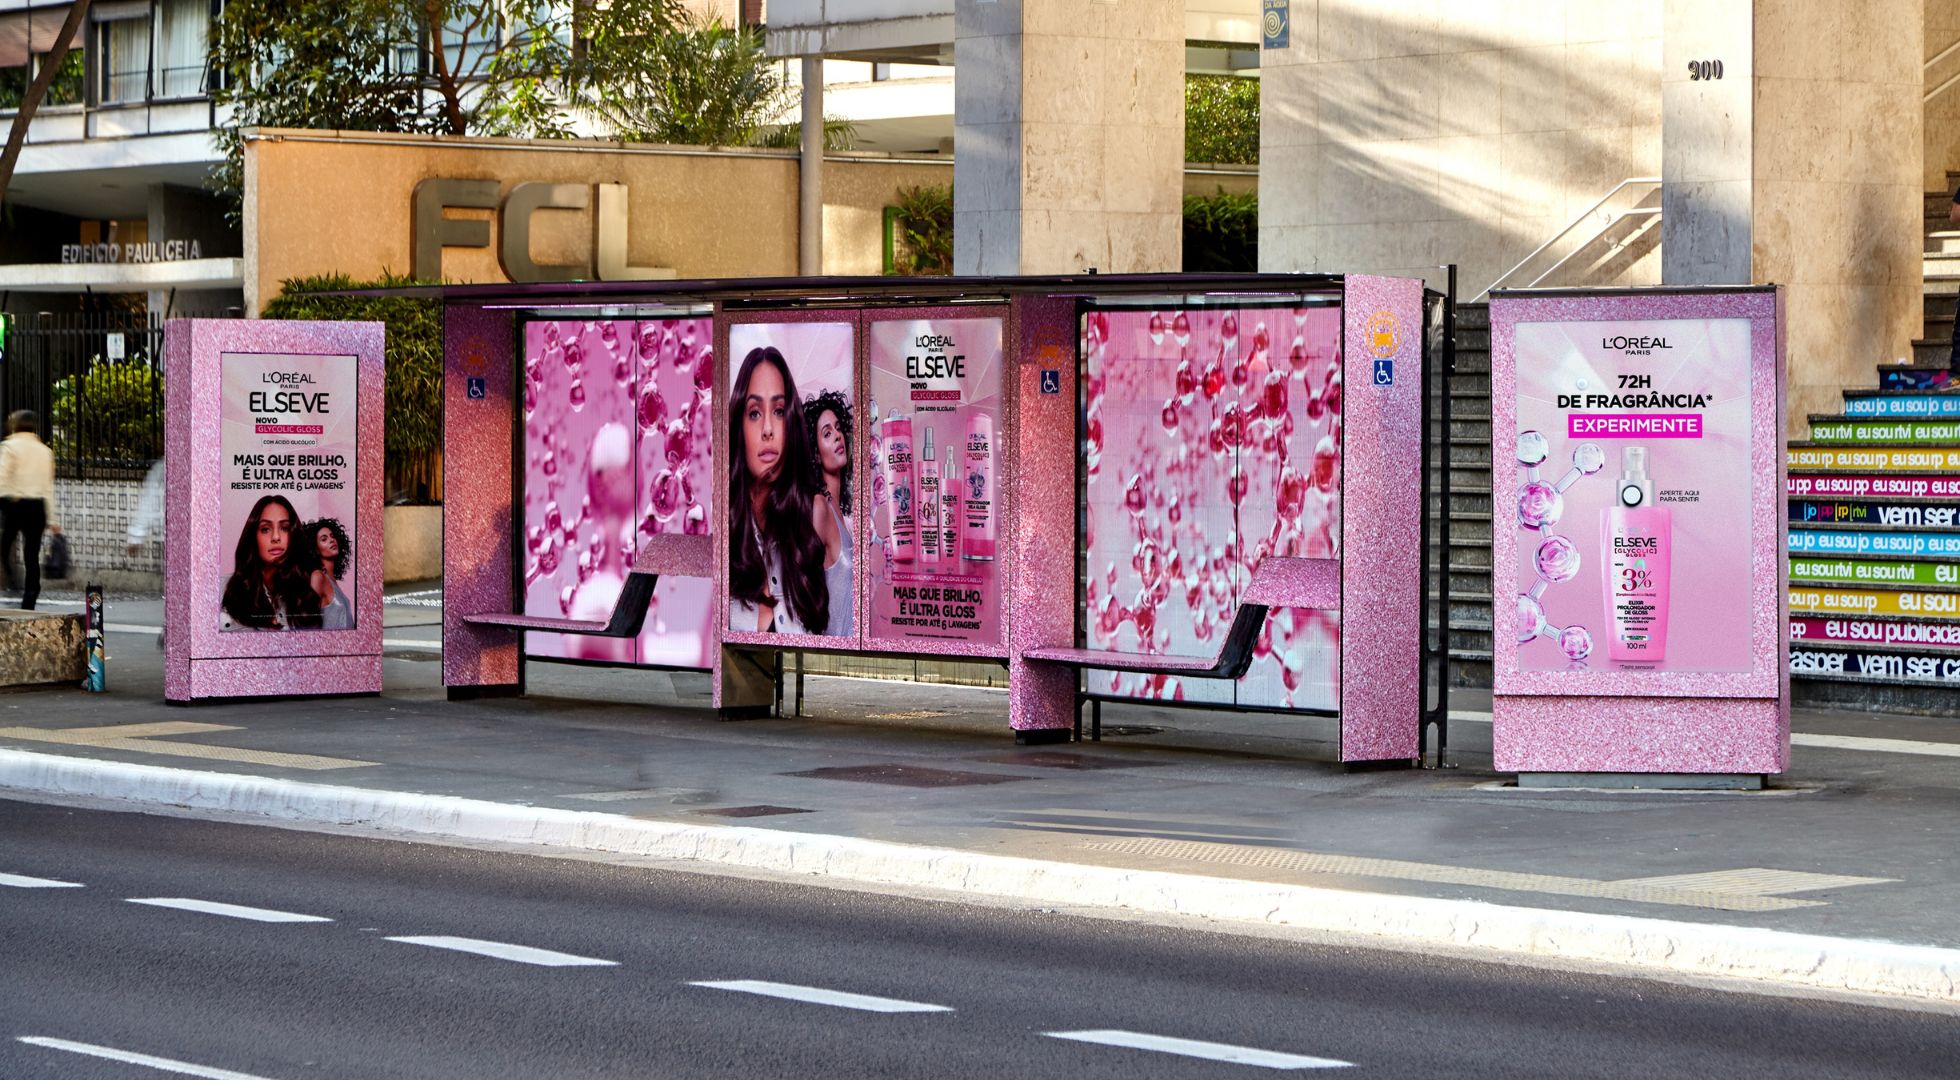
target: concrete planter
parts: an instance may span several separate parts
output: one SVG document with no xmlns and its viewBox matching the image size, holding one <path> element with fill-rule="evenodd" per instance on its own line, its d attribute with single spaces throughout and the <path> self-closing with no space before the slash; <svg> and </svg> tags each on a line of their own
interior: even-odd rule
<svg viewBox="0 0 1960 1080">
<path fill-rule="evenodd" d="M 9 610 L 0 613 L 0 687 L 18 687 L 65 683 L 78 684 L 86 673 L 84 618 L 81 614 L 56 614 Z"/>
<path fill-rule="evenodd" d="M 438 505 L 384 506 L 383 516 L 384 538 L 384 584 L 435 579 L 441 577 L 442 507 Z"/>
</svg>

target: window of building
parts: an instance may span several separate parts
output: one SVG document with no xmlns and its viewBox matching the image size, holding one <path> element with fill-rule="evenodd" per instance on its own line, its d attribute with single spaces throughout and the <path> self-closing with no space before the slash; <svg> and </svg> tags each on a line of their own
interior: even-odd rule
<svg viewBox="0 0 1960 1080">
<path fill-rule="evenodd" d="M 195 97 L 204 93 L 210 9 L 209 0 L 162 0 L 157 9 L 156 96 L 163 98 Z"/>
<path fill-rule="evenodd" d="M 97 64 L 100 75 L 99 100 L 104 104 L 143 102 L 149 96 L 152 41 L 150 18 L 118 18 L 100 23 L 97 28 L 98 36 Z"/>
</svg>

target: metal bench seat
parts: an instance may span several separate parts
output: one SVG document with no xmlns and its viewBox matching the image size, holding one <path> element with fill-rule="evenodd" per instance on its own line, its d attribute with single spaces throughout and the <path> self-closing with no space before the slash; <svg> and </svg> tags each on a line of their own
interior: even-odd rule
<svg viewBox="0 0 1960 1080">
<path fill-rule="evenodd" d="M 1339 560 L 1272 556 L 1261 561 L 1243 592 L 1231 626 L 1214 657 L 1150 655 L 1075 648 L 1043 647 L 1022 651 L 1023 660 L 1077 668 L 1090 668 L 1145 674 L 1174 675 L 1184 679 L 1238 680 L 1250 669 L 1259 633 L 1271 607 L 1335 609 L 1340 606 Z M 1100 698 L 1092 698 L 1091 741 L 1100 740 Z M 1085 695 L 1077 690 L 1076 740 L 1081 738 L 1080 700 Z"/>
<path fill-rule="evenodd" d="M 632 638 L 640 635 L 654 590 L 661 576 L 712 577 L 713 553 L 711 537 L 703 535 L 660 535 L 645 538 L 607 621 L 580 620 L 502 612 L 462 615 L 465 624 L 612 638 Z"/>
</svg>

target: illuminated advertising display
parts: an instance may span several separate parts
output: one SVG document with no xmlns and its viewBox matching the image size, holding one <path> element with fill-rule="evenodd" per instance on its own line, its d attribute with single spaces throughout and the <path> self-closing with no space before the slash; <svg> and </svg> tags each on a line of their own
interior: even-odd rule
<svg viewBox="0 0 1960 1080">
<path fill-rule="evenodd" d="M 606 622 L 646 536 L 711 531 L 714 342 L 709 318 L 653 317 L 640 319 L 534 320 L 523 326 L 523 611 L 530 615 Z M 524 643 L 530 656 L 705 669 L 712 662 L 712 582 L 704 579 L 664 575 L 657 584 L 639 637 L 632 639 L 528 631 Z"/>
<path fill-rule="evenodd" d="M 1341 307 L 1326 306 L 1092 310 L 1082 320 L 1087 575 L 1083 583 L 1087 647 L 1130 653 L 1215 656 L 1253 569 L 1268 554 L 1331 558 L 1340 555 L 1342 381 Z M 1095 694 L 1279 708 L 1331 708 L 1339 695 L 1339 611 L 1273 609 L 1259 636 L 1252 668 L 1239 682 L 1182 681 L 1173 676 L 1091 671 L 1085 677 Z"/>
<path fill-rule="evenodd" d="M 1000 644 L 1002 619 L 1000 460 L 1002 435 L 1000 398 L 1004 319 L 996 317 L 878 319 L 869 321 L 870 409 L 864 427 L 871 466 L 867 546 L 870 634 L 882 639 Z"/>
<path fill-rule="evenodd" d="M 380 552 L 356 551 L 358 468 L 358 361 L 355 356 L 224 353 L 220 359 L 222 486 L 219 501 L 220 557 L 227 574 L 215 618 L 222 631 L 352 630 L 361 618 L 379 615 L 358 610 L 353 568 L 359 558 L 379 558 Z"/>
</svg>

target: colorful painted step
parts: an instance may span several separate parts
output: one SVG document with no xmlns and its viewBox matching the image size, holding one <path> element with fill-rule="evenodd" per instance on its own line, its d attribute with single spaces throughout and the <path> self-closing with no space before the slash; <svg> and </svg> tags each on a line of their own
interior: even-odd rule
<svg viewBox="0 0 1960 1080">
<path fill-rule="evenodd" d="M 1874 525 L 1897 528 L 1918 527 L 1948 528 L 1960 526 L 1960 502 L 1929 502 L 1860 498 L 1814 498 L 1794 497 L 1786 500 L 1789 523 L 1799 525 L 1809 524 Z"/>
<path fill-rule="evenodd" d="M 1789 632 L 1792 643 L 1842 644 L 1870 647 L 1948 650 L 1960 656 L 1960 621 L 1943 621 L 1909 617 L 1880 617 L 1793 615 L 1789 620 Z"/>
<path fill-rule="evenodd" d="M 1933 686 L 1960 687 L 1960 656 L 1882 649 L 1802 645 L 1793 642 L 1790 652 L 1790 675 L 1800 677 L 1865 682 L 1907 683 Z"/>
<path fill-rule="evenodd" d="M 1960 419 L 1871 419 L 1821 415 L 1811 415 L 1809 445 L 1933 445 L 1960 444 Z"/>
<path fill-rule="evenodd" d="M 1922 559 L 1960 558 L 1960 532 L 1906 531 L 1860 527 L 1813 526 L 1804 528 L 1792 528 L 1786 531 L 1786 551 L 1788 555 Z"/>
<path fill-rule="evenodd" d="M 1954 384 L 1951 369 L 1943 367 L 1926 367 L 1906 365 L 1885 365 L 1878 368 L 1879 388 L 1887 390 L 1925 390 L 1945 388 Z"/>
<path fill-rule="evenodd" d="M 1787 596 L 1791 614 L 1876 616 L 1893 615 L 1944 618 L 1960 618 L 1960 592 L 1919 590 L 1874 589 L 1815 586 L 1792 583 Z"/>
<path fill-rule="evenodd" d="M 1786 493 L 1793 497 L 1839 497 L 1910 498 L 1914 499 L 1960 497 L 1960 474 L 1917 473 L 1902 474 L 1792 472 L 1786 475 Z"/>
<path fill-rule="evenodd" d="M 1791 470 L 1899 470 L 1960 471 L 1960 448 L 1907 448 L 1822 446 L 1804 441 L 1790 443 L 1786 456 L 1786 467 Z"/>
<path fill-rule="evenodd" d="M 1937 588 L 1960 588 L 1960 564 L 1951 563 L 1860 559 L 1834 556 L 1810 557 L 1793 555 L 1788 559 L 1789 575 L 1791 582 L 1830 584 L 1904 586 L 1927 586 Z"/>
<path fill-rule="evenodd" d="M 1960 393 L 1954 389 L 1923 391 L 1848 389 L 1843 391 L 1844 403 L 1843 414 L 1848 417 L 1960 417 Z"/>
</svg>

